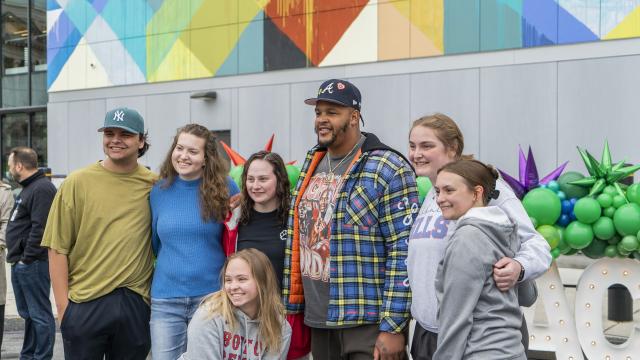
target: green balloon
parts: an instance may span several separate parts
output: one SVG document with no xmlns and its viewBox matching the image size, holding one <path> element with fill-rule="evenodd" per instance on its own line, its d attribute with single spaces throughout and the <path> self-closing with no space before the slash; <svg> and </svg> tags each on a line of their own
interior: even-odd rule
<svg viewBox="0 0 640 360">
<path fill-rule="evenodd" d="M 578 221 L 574 221 L 569 224 L 565 230 L 565 240 L 572 248 L 577 249 L 583 249 L 587 247 L 593 240 L 594 236 L 592 228 L 590 225 L 582 223 Z"/>
<path fill-rule="evenodd" d="M 424 176 L 418 176 L 416 179 L 418 191 L 419 193 L 419 201 L 421 204 L 424 200 L 424 199 L 429 191 L 431 189 L 432 185 L 428 177 Z"/>
<path fill-rule="evenodd" d="M 621 242 L 616 245 L 618 253 L 620 257 L 625 257 L 629 256 L 632 252 L 627 250 L 622 246 L 622 242 Z"/>
<path fill-rule="evenodd" d="M 551 249 L 554 249 L 558 247 L 560 240 L 560 234 L 557 229 L 557 228 L 551 225 L 541 225 L 536 229 L 540 234 L 548 243 Z"/>
<path fill-rule="evenodd" d="M 293 190 L 292 191 L 296 188 L 297 182 L 301 172 L 299 167 L 289 164 L 291 165 L 286 165 L 286 169 L 289 180 L 290 186 L 290 190 Z"/>
<path fill-rule="evenodd" d="M 614 214 L 616 210 L 616 208 L 612 206 L 608 207 L 603 210 L 603 215 L 609 218 L 613 218 Z"/>
<path fill-rule="evenodd" d="M 609 185 L 603 188 L 602 192 L 609 195 L 613 197 L 618 194 L 616 189 L 613 185 Z"/>
<path fill-rule="evenodd" d="M 634 203 L 630 203 L 622 206 L 616 210 L 613 219 L 616 230 L 622 235 L 636 235 L 640 229 L 640 205 Z"/>
<path fill-rule="evenodd" d="M 619 235 L 615 234 L 614 236 L 607 240 L 609 244 L 613 245 L 617 245 L 621 240 L 621 237 Z"/>
<path fill-rule="evenodd" d="M 629 186 L 626 192 L 627 199 L 631 202 L 635 203 L 640 204 L 640 184 L 631 184 L 633 185 Z"/>
<path fill-rule="evenodd" d="M 592 198 L 588 197 L 584 197 L 577 201 L 574 207 L 574 213 L 577 219 L 581 222 L 587 224 L 593 223 L 600 218 L 602 210 L 600 205 L 598 201 Z"/>
<path fill-rule="evenodd" d="M 614 257 L 618 256 L 617 248 L 616 245 L 609 245 L 605 248 L 604 255 L 610 258 L 614 258 Z"/>
<path fill-rule="evenodd" d="M 557 248 L 553 249 L 550 252 L 553 259 L 557 259 L 561 254 L 560 250 Z"/>
<path fill-rule="evenodd" d="M 610 195 L 602 193 L 603 194 L 598 195 L 597 200 L 602 208 L 607 208 L 613 205 L 613 199 Z"/>
<path fill-rule="evenodd" d="M 617 209 L 618 208 L 627 203 L 626 199 L 622 196 L 618 194 L 613 197 L 613 207 Z"/>
<path fill-rule="evenodd" d="M 232 168 L 231 168 L 229 172 L 229 176 L 233 179 L 237 186 L 241 189 L 243 188 L 241 179 L 242 177 L 243 167 L 244 169 L 243 165 L 239 165 Z"/>
<path fill-rule="evenodd" d="M 621 241 L 620 242 L 620 246 L 629 252 L 637 250 L 639 246 L 638 238 L 634 235 L 628 235 L 624 237 L 623 237 Z"/>
<path fill-rule="evenodd" d="M 570 182 L 582 179 L 585 177 L 581 173 L 573 171 L 569 171 L 571 172 L 566 172 L 559 177 L 557 181 L 560 187 L 560 190 L 564 192 L 567 198 L 582 198 L 588 194 L 589 188 L 576 185 L 569 184 Z"/>
<path fill-rule="evenodd" d="M 564 238 L 564 231 L 565 229 L 557 225 L 555 225 L 556 229 L 558 230 L 559 238 L 557 249 L 559 249 L 561 254 L 565 255 L 566 254 L 573 249 L 566 243 L 566 242 Z"/>
<path fill-rule="evenodd" d="M 561 202 L 557 195 L 552 191 L 545 188 L 535 188 L 527 193 L 522 201 L 523 206 L 527 212 L 529 216 L 535 218 L 539 225 L 552 225 L 559 219 L 561 212 Z"/>
<path fill-rule="evenodd" d="M 577 253 L 578 253 L 579 250 L 578 249 L 570 248 L 572 249 L 565 254 L 566 255 L 573 255 Z"/>
<path fill-rule="evenodd" d="M 601 217 L 592 224 L 593 231 L 596 238 L 603 240 L 607 240 L 613 237 L 616 232 L 613 220 L 607 217 Z"/>
<path fill-rule="evenodd" d="M 594 259 L 603 258 L 605 250 L 608 245 L 609 244 L 605 241 L 594 239 L 589 245 L 581 250 L 584 255 L 590 258 Z"/>
</svg>

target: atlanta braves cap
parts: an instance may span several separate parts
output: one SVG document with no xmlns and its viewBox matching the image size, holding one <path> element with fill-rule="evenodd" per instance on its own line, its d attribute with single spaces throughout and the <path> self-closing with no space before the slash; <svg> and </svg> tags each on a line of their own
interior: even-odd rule
<svg viewBox="0 0 640 360">
<path fill-rule="evenodd" d="M 364 123 L 361 108 L 361 94 L 358 88 L 348 81 L 339 79 L 332 79 L 324 82 L 319 86 L 317 97 L 306 99 L 305 103 L 309 105 L 315 105 L 319 101 L 324 101 L 333 103 L 344 106 L 353 108 L 359 111 L 361 121 Z"/>
<path fill-rule="evenodd" d="M 98 131 L 103 131 L 107 128 L 120 128 L 129 132 L 139 134 L 144 134 L 144 121 L 141 115 L 135 110 L 123 107 L 108 111 L 105 116 L 103 127 L 99 128 Z"/>
<path fill-rule="evenodd" d="M 319 101 L 325 101 L 338 104 L 343 106 L 350 107 L 360 110 L 361 104 L 361 95 L 359 89 L 351 83 L 345 80 L 335 79 L 324 81 L 318 90 L 317 97 L 306 99 L 305 103 L 309 105 L 315 105 Z"/>
</svg>

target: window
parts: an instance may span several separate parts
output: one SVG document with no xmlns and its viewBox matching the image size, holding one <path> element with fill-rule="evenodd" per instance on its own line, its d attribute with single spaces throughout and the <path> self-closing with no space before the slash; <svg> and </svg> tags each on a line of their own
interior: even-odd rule
<svg viewBox="0 0 640 360">
<path fill-rule="evenodd" d="M 36 152 L 38 156 L 38 167 L 47 167 L 47 139 L 46 112 L 37 112 L 29 114 L 25 113 L 4 114 L 1 119 L 0 134 L 2 172 L 3 178 L 6 173 L 8 156 L 12 148 L 19 146 L 25 146 L 33 148 Z"/>
</svg>

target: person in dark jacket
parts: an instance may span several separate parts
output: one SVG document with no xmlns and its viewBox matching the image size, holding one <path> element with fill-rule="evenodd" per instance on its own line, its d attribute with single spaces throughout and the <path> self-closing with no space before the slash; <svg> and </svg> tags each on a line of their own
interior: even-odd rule
<svg viewBox="0 0 640 360">
<path fill-rule="evenodd" d="M 7 262 L 12 264 L 11 277 L 18 313 L 25 321 L 25 330 L 21 358 L 52 359 L 55 336 L 55 322 L 49 297 L 51 284 L 47 249 L 40 246 L 49 211 L 57 189 L 37 167 L 37 154 L 33 149 L 26 147 L 17 147 L 11 150 L 8 160 L 9 173 L 23 189 L 16 199 L 6 230 Z"/>
</svg>

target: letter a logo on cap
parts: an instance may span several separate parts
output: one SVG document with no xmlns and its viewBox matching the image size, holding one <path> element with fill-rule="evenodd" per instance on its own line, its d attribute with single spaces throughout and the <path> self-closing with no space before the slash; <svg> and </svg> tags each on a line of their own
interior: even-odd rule
<svg viewBox="0 0 640 360">
<path fill-rule="evenodd" d="M 119 110 L 114 113 L 113 121 L 118 121 L 120 122 L 124 121 L 124 111 L 120 110 Z"/>
</svg>

